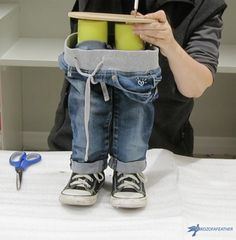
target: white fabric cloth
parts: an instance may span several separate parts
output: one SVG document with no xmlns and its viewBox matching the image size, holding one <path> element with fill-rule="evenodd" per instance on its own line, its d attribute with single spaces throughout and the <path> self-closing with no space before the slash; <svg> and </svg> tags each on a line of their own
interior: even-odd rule
<svg viewBox="0 0 236 240">
<path fill-rule="evenodd" d="M 110 197 L 112 172 L 110 168 L 106 170 L 106 180 L 105 187 L 101 191 L 96 204 L 91 207 L 84 207 L 62 206 L 58 200 L 59 193 L 63 189 L 71 174 L 69 166 L 70 152 L 42 152 L 42 161 L 30 167 L 24 172 L 22 186 L 20 191 L 16 191 L 15 180 L 15 169 L 9 165 L 9 158 L 12 152 L 8 151 L 0 151 L 0 239 L 5 240 L 26 240 L 31 239 L 48 240 L 103 239 L 117 239 L 180 240 L 198 239 L 205 240 L 236 240 L 236 160 L 206 159 L 189 158 L 176 155 L 168 151 L 154 149 L 147 152 L 148 166 L 144 173 L 147 178 L 146 188 L 148 196 L 147 208 L 135 210 L 114 209 L 109 203 Z M 197 224 L 201 227 L 232 227 L 234 231 L 198 231 L 195 238 L 192 234 L 188 232 L 188 228 Z"/>
</svg>

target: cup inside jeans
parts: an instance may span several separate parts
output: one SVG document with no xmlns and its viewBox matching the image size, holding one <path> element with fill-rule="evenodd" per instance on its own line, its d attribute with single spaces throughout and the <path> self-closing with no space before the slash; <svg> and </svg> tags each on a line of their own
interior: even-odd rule
<svg viewBox="0 0 236 240">
<path fill-rule="evenodd" d="M 144 48 L 144 43 L 139 36 L 134 33 L 132 29 L 132 25 L 130 24 L 120 23 L 116 23 L 115 26 L 115 46 L 117 50 L 143 50 Z"/>
<path fill-rule="evenodd" d="M 107 43 L 108 37 L 108 23 L 105 21 L 84 20 L 83 20 L 78 20 L 78 40 L 77 38 L 78 43 L 82 42 L 83 41 L 94 40 L 103 42 Z"/>
</svg>

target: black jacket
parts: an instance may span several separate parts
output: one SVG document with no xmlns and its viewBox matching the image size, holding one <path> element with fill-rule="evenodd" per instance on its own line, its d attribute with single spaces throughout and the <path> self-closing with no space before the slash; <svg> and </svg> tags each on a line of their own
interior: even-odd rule
<svg viewBox="0 0 236 240">
<path fill-rule="evenodd" d="M 184 97 L 177 89 L 174 79 L 167 60 L 164 56 L 160 56 L 160 64 L 162 71 L 163 81 L 158 85 L 159 97 L 155 103 L 155 120 L 152 135 L 150 141 L 150 148 L 164 148 L 182 155 L 192 155 L 193 151 L 193 130 L 189 122 L 189 118 L 193 108 L 193 99 Z M 140 7 L 139 11 L 143 13 L 154 12 L 161 9 L 165 11 L 172 28 L 176 39 L 180 45 L 184 48 L 192 34 L 196 30 L 210 18 L 218 14 L 223 14 L 226 5 L 223 0 L 140 0 Z M 72 135 L 69 118 L 67 112 L 67 100 L 68 84 L 65 80 L 61 95 L 61 100 L 57 110 L 55 124 L 48 139 L 49 147 L 53 150 L 71 150 L 71 143 Z M 74 5 L 73 11 L 92 11 L 99 12 L 126 13 L 133 9 L 130 4 L 130 0 L 123 1 L 111 0 L 77 0 Z M 77 21 L 71 19 L 71 29 L 73 33 L 77 28 Z"/>
</svg>

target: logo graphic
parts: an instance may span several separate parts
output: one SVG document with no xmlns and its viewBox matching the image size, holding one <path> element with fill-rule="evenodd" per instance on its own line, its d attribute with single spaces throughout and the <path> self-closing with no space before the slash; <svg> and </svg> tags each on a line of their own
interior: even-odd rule
<svg viewBox="0 0 236 240">
<path fill-rule="evenodd" d="M 195 237 L 197 233 L 200 229 L 199 224 L 196 225 L 198 226 L 192 226 L 187 228 L 189 229 L 188 232 L 193 232 L 192 237 Z"/>
<path fill-rule="evenodd" d="M 234 231 L 234 228 L 232 227 L 222 227 L 224 226 L 218 227 L 220 226 L 214 227 L 200 227 L 200 225 L 198 224 L 195 226 L 188 227 L 188 232 L 191 233 L 192 233 L 192 237 L 195 237 L 196 235 L 199 231 L 206 232 L 227 232 Z"/>
</svg>

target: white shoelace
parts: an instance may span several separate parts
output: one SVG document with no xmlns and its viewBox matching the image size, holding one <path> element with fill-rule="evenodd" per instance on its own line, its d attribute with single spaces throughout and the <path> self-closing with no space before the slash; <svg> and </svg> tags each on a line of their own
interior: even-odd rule
<svg viewBox="0 0 236 240">
<path fill-rule="evenodd" d="M 136 189 L 140 189 L 139 185 L 137 185 L 141 182 L 140 181 L 143 183 L 145 182 L 145 178 L 143 174 L 141 173 L 137 173 L 137 178 L 134 174 L 130 174 L 118 173 L 118 177 L 122 174 L 125 176 L 120 177 L 118 181 L 119 184 L 121 181 L 125 181 L 119 185 L 118 186 L 117 188 L 119 189 L 126 188 Z M 129 178 L 130 178 L 135 181 L 126 180 Z"/>
<path fill-rule="evenodd" d="M 91 188 L 91 186 L 88 181 L 92 182 L 94 181 L 92 177 L 90 175 L 86 174 L 83 175 L 77 174 L 73 176 L 72 179 L 73 180 L 70 184 L 70 186 L 74 187 L 72 186 L 87 188 Z M 93 175 L 97 180 L 99 183 L 104 180 L 104 175 L 101 173 L 95 173 L 97 174 L 93 174 Z"/>
</svg>

